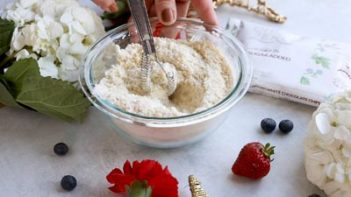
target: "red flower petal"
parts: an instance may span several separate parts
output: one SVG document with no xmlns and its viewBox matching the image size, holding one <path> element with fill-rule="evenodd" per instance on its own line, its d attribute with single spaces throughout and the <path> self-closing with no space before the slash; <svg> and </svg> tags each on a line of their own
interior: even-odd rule
<svg viewBox="0 0 351 197">
<path fill-rule="evenodd" d="M 135 161 L 134 160 L 132 169 L 132 173 L 136 178 L 137 179 L 138 179 L 137 175 L 139 171 L 140 165 L 139 161 Z"/>
<path fill-rule="evenodd" d="M 111 187 L 108 188 L 113 192 L 116 193 L 122 193 L 126 191 L 126 187 L 121 185 L 115 185 Z"/>
<path fill-rule="evenodd" d="M 117 169 L 112 170 L 106 177 L 109 183 L 114 184 L 114 186 L 109 188 L 112 191 L 117 193 L 124 192 L 125 192 L 125 189 L 126 185 L 130 185 L 135 179 L 136 178 L 131 175 L 125 175 L 121 170 L 116 168 Z"/>
<path fill-rule="evenodd" d="M 124 174 L 128 175 L 132 175 L 132 168 L 131 163 L 127 160 L 124 165 L 123 168 L 123 170 Z"/>
<path fill-rule="evenodd" d="M 139 171 L 137 175 L 137 178 L 140 180 L 147 180 L 151 179 L 151 178 L 156 176 L 161 173 L 162 173 L 162 168 L 161 164 L 155 161 L 151 160 L 145 160 L 140 163 L 141 169 L 140 167 Z"/>
<path fill-rule="evenodd" d="M 178 182 L 170 173 L 167 167 L 162 171 L 162 173 L 152 179 L 149 180 L 148 183 L 152 189 L 152 197 L 165 197 L 163 196 L 172 197 L 178 197 Z"/>
<path fill-rule="evenodd" d="M 116 179 L 113 178 L 115 174 L 122 174 L 122 171 L 119 169 L 116 168 L 112 170 L 106 177 L 107 181 L 110 183 L 114 183 L 115 181 L 114 180 Z"/>
</svg>

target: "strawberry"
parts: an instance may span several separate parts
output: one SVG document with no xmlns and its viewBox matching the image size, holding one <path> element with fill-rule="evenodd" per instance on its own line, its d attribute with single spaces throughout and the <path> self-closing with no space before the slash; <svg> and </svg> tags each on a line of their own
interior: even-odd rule
<svg viewBox="0 0 351 197">
<path fill-rule="evenodd" d="M 258 179 L 262 178 L 268 174 L 270 170 L 270 162 L 272 161 L 270 157 L 274 154 L 274 146 L 271 146 L 268 142 L 264 147 L 261 143 L 257 142 L 253 142 L 248 144 L 244 146 L 240 152 L 238 157 L 232 167 L 232 172 L 237 175 L 247 177 L 251 179 Z"/>
</svg>

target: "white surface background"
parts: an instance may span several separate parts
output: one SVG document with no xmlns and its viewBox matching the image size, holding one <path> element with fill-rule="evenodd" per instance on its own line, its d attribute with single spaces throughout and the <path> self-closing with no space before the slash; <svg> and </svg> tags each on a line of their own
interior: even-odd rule
<svg viewBox="0 0 351 197">
<path fill-rule="evenodd" d="M 58 196 L 117 196 L 107 189 L 108 185 L 105 178 L 109 171 L 116 166 L 121 167 L 125 160 L 155 159 L 168 166 L 172 172 L 179 180 L 180 196 L 190 196 L 187 185 L 187 175 L 194 174 L 199 178 L 207 192 L 213 197 L 273 197 L 277 196 L 292 197 L 307 197 L 310 193 L 322 193 L 306 180 L 303 164 L 303 142 L 306 127 L 314 109 L 306 106 L 261 96 L 249 94 L 232 110 L 230 116 L 220 129 L 203 141 L 197 144 L 183 148 L 170 150 L 158 150 L 137 146 L 119 137 L 106 121 L 106 117 L 93 108 L 84 124 L 71 124 L 48 118 L 35 112 L 6 108 L 0 109 L 0 196 L 33 196 L 37 197 Z M 300 34 L 336 40 L 351 43 L 351 24 L 349 20 L 351 16 L 351 0 L 269 0 L 270 5 L 288 16 L 288 21 L 283 25 L 277 25 L 242 11 L 225 6 L 217 11 L 223 25 L 229 17 L 235 17 L 260 23 Z M 255 182 L 233 176 L 230 169 L 241 147 L 245 144 L 253 141 L 270 142 L 277 146 L 275 159 L 270 174 L 260 181 Z M 277 134 L 265 135 L 259 130 L 259 123 L 263 117 L 274 117 L 277 121 L 288 118 L 295 122 L 295 128 L 292 133 L 287 136 Z M 66 192 L 60 189 L 59 182 L 62 176 L 68 174 L 73 174 L 78 180 L 78 187 L 72 192 Z M 61 157 L 56 156 L 52 150 L 54 144 L 61 141 L 66 142 L 70 147 L 70 152 L 67 156 Z M 4 5 L 10 0 L 0 0 L 0 6 Z M 93 5 L 90 1 L 84 2 Z"/>
</svg>

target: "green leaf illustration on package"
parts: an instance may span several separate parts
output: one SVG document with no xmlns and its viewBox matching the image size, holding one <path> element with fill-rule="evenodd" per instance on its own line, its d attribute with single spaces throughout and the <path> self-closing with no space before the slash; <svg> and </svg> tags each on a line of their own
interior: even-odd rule
<svg viewBox="0 0 351 197">
<path fill-rule="evenodd" d="M 83 96 L 83 94 L 68 82 L 47 77 L 42 77 L 40 74 L 37 62 L 32 58 L 20 60 L 11 65 L 5 74 L 5 78 L 9 85 L 10 89 L 14 91 L 13 95 L 16 101 L 30 108 L 47 115 L 69 121 L 81 121 L 85 116 L 86 112 L 90 105 L 89 101 Z"/>
<path fill-rule="evenodd" d="M 312 58 L 314 60 L 315 64 L 321 65 L 324 68 L 329 69 L 330 61 L 331 60 L 327 58 L 322 56 L 317 55 L 313 55 Z"/>
<path fill-rule="evenodd" d="M 300 79 L 300 84 L 305 85 L 310 85 L 311 81 L 311 80 L 316 79 L 321 75 L 323 74 L 323 71 L 319 69 L 313 70 L 315 69 L 308 68 Z"/>
<path fill-rule="evenodd" d="M 307 77 L 303 76 L 300 78 L 300 84 L 305 85 L 310 85 L 310 81 Z"/>
</svg>

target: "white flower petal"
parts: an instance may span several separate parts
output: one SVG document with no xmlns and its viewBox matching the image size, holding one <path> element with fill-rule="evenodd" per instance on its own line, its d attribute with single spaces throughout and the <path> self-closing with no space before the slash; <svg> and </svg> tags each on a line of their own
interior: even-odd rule
<svg viewBox="0 0 351 197">
<path fill-rule="evenodd" d="M 349 110 L 337 110 L 335 111 L 336 117 L 338 123 L 343 125 L 348 128 L 351 128 L 351 109 L 347 109 Z"/>
<path fill-rule="evenodd" d="M 341 140 L 345 140 L 349 139 L 350 135 L 350 131 L 344 126 L 340 126 L 336 128 L 335 131 L 334 135 L 335 139 Z"/>
<path fill-rule="evenodd" d="M 76 43 L 77 42 L 82 42 L 84 38 L 84 36 L 79 34 L 73 33 L 74 34 L 70 34 L 69 38 L 69 42 L 72 44 Z"/>
<path fill-rule="evenodd" d="M 60 37 L 62 34 L 63 36 L 64 30 L 61 24 L 56 22 L 53 22 L 48 25 L 48 32 L 50 36 L 51 39 L 55 39 Z"/>
<path fill-rule="evenodd" d="M 70 53 L 73 54 L 84 55 L 85 53 L 88 49 L 89 48 L 85 46 L 81 43 L 76 43 L 72 45 L 70 49 Z"/>
<path fill-rule="evenodd" d="M 32 53 L 29 53 L 29 51 L 25 49 L 22 49 L 22 50 L 16 53 L 15 56 L 16 60 L 18 60 L 28 58 L 32 58 L 36 60 L 38 58 L 36 54 Z"/>
<path fill-rule="evenodd" d="M 345 145 L 347 146 L 344 145 L 342 149 L 342 153 L 344 157 L 349 158 L 351 159 L 351 149 L 350 145 Z M 351 165 L 347 164 L 350 168 L 351 166 Z"/>
<path fill-rule="evenodd" d="M 327 195 L 331 195 L 339 190 L 340 184 L 338 182 L 334 181 L 331 181 L 327 183 L 324 186 L 324 190 Z"/>
<path fill-rule="evenodd" d="M 14 50 L 18 51 L 22 49 L 25 45 L 25 41 L 24 36 L 20 33 L 18 28 L 15 28 L 12 38 L 11 43 L 11 49 Z"/>
<path fill-rule="evenodd" d="M 325 172 L 329 179 L 330 178 L 334 178 L 334 176 L 336 172 L 336 164 L 334 163 L 332 163 L 325 166 Z"/>
<path fill-rule="evenodd" d="M 30 8 L 35 5 L 39 5 L 37 4 L 41 3 L 41 0 L 20 0 L 20 5 L 24 8 Z"/>
<path fill-rule="evenodd" d="M 54 64 L 55 58 L 51 56 L 49 56 L 45 57 L 39 58 L 38 63 L 40 70 L 40 74 L 45 77 L 48 76 L 55 78 L 58 78 L 58 69 L 56 65 Z"/>
<path fill-rule="evenodd" d="M 317 127 L 319 132 L 323 135 L 324 135 L 330 132 L 331 130 L 331 123 L 330 125 L 331 120 L 329 116 L 325 113 L 318 113 L 315 118 L 316 124 Z"/>
</svg>

